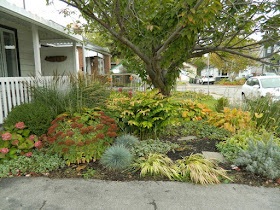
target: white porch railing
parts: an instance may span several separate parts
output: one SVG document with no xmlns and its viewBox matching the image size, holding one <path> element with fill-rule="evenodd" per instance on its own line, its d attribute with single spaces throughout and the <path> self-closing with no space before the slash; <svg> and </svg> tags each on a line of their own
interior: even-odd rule
<svg viewBox="0 0 280 210">
<path fill-rule="evenodd" d="M 29 89 L 30 85 L 34 85 L 32 84 L 36 83 L 39 85 L 48 84 L 55 79 L 51 76 L 47 76 L 45 77 L 39 77 L 35 78 L 31 77 L 4 77 L 0 78 L 0 124 L 2 124 L 9 113 L 12 109 L 12 108 L 21 104 L 30 102 L 31 101 L 31 97 Z M 69 80 L 69 77 L 65 76 L 60 82 L 64 81 Z"/>
</svg>

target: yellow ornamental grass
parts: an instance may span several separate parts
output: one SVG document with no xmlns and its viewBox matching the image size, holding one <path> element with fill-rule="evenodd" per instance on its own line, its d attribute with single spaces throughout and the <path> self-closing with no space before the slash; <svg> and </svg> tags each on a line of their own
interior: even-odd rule
<svg viewBox="0 0 280 210">
<path fill-rule="evenodd" d="M 141 157 L 138 159 L 136 161 L 133 165 L 134 168 L 140 170 L 140 177 L 144 177 L 148 175 L 153 176 L 160 176 L 167 177 L 171 180 L 175 180 L 174 179 L 179 176 L 177 167 L 173 162 L 171 159 L 164 155 L 151 153 L 149 155 L 145 157 Z"/>
<path fill-rule="evenodd" d="M 233 133 L 234 133 L 241 129 L 251 129 L 255 127 L 256 123 L 253 121 L 251 116 L 249 112 L 245 112 L 240 109 L 236 110 L 238 109 L 235 108 L 232 110 L 226 107 L 225 107 L 223 111 L 223 113 L 219 113 L 215 112 L 210 115 L 209 114 L 208 120 L 207 122 L 214 125 L 214 126 L 226 129 Z"/>
<path fill-rule="evenodd" d="M 181 178 L 184 180 L 190 178 L 192 182 L 198 184 L 198 183 L 203 185 L 212 184 L 216 184 L 220 183 L 219 178 L 219 177 L 223 177 L 224 178 L 233 181 L 227 176 L 226 175 L 226 171 L 218 166 L 215 162 L 204 158 L 205 157 L 201 154 L 196 154 L 188 156 L 187 156 L 181 160 L 177 160 L 178 167 L 181 175 Z"/>
</svg>

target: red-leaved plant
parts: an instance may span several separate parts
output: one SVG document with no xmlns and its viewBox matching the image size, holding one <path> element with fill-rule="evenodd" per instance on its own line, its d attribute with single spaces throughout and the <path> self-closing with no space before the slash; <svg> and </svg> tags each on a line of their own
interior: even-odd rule
<svg viewBox="0 0 280 210">
<path fill-rule="evenodd" d="M 39 139 L 46 143 L 50 150 L 61 155 L 66 161 L 69 166 L 72 163 L 83 163 L 93 161 L 100 158 L 108 146 L 112 144 L 113 140 L 117 135 L 116 131 L 118 130 L 115 120 L 105 115 L 105 113 L 101 111 L 96 111 L 91 109 L 87 109 L 83 114 L 76 113 L 72 116 L 66 113 L 60 115 L 52 122 L 52 126 L 48 130 L 47 135 L 42 135 Z"/>
</svg>

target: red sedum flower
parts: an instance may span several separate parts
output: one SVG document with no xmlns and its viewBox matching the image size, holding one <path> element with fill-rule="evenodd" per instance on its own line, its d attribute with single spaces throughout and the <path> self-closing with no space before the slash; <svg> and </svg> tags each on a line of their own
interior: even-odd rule
<svg viewBox="0 0 280 210">
<path fill-rule="evenodd" d="M 19 122 L 15 124 L 15 127 L 19 129 L 24 129 L 25 127 L 24 123 L 23 122 Z"/>
<path fill-rule="evenodd" d="M 12 135 L 9 133 L 7 132 L 2 135 L 2 139 L 5 141 L 11 140 L 12 139 Z"/>
</svg>

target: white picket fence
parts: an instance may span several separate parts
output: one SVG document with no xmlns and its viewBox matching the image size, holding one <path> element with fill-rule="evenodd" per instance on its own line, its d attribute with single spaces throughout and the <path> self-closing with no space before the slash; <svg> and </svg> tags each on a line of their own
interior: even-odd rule
<svg viewBox="0 0 280 210">
<path fill-rule="evenodd" d="M 48 84 L 52 81 L 54 77 L 50 76 L 46 76 L 48 77 L 39 77 L 35 78 L 31 77 L 4 77 L 0 78 L 0 123 L 1 125 L 4 121 L 4 120 L 12 109 L 12 108 L 21 104 L 30 102 L 31 101 L 31 97 L 29 89 L 29 87 L 35 83 L 39 85 L 43 85 Z M 69 77 L 63 77 L 64 81 L 69 80 Z"/>
</svg>

